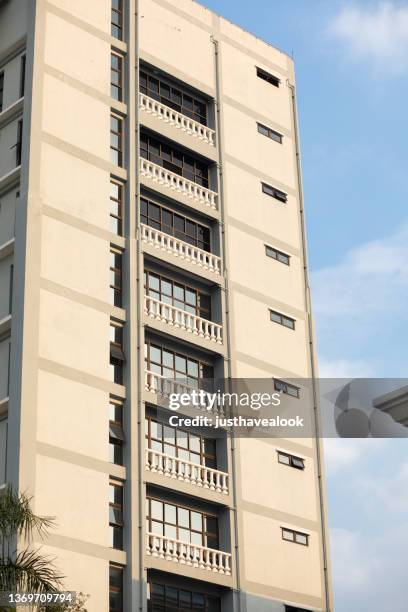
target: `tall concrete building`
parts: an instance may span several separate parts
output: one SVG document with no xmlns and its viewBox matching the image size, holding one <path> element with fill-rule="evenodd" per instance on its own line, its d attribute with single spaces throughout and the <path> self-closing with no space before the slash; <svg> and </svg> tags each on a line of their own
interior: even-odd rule
<svg viewBox="0 0 408 612">
<path fill-rule="evenodd" d="M 192 388 L 211 377 L 268 378 L 278 390 L 298 401 L 316 370 L 308 284 L 293 63 L 289 56 L 190 0 L 0 0 L 0 479 L 32 494 L 35 512 L 56 517 L 57 525 L 42 546 L 65 576 L 65 588 L 88 593 L 88 612 L 150 611 L 155 612 L 291 612 L 332 610 L 321 449 L 315 439 L 206 438 L 200 429 L 178 430 L 165 424 L 165 414 L 154 409 L 163 379 L 187 379 Z"/>
</svg>

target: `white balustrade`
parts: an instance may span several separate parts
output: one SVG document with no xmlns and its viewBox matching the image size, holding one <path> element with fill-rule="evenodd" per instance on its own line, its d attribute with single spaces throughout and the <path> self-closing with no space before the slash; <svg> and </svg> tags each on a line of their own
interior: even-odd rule
<svg viewBox="0 0 408 612">
<path fill-rule="evenodd" d="M 144 305 L 145 313 L 150 317 L 173 326 L 184 330 L 200 337 L 217 343 L 222 345 L 222 326 L 198 316 L 189 313 L 181 309 L 165 303 L 149 296 L 145 296 L 145 301 Z"/>
<path fill-rule="evenodd" d="M 170 379 L 150 371 L 145 370 L 145 389 L 148 391 L 165 395 L 169 395 L 172 393 L 176 393 L 180 394 L 185 393 L 190 393 L 193 391 L 197 391 L 197 387 L 194 387 L 174 379 Z"/>
<path fill-rule="evenodd" d="M 208 409 L 204 399 L 204 403 L 200 403 L 202 399 L 196 394 L 201 390 L 196 386 L 189 385 L 179 380 L 167 378 L 161 375 L 145 369 L 145 390 L 152 393 L 159 394 L 162 396 L 167 397 L 173 394 L 181 395 L 182 394 L 186 394 L 191 395 L 192 398 L 191 409 L 207 411 Z M 225 417 L 225 411 L 224 406 L 215 402 L 214 406 L 209 410 L 209 414 L 221 417 Z M 213 392 L 202 390 L 205 393 L 209 393 L 213 396 Z"/>
<path fill-rule="evenodd" d="M 217 256 L 197 247 L 191 245 L 183 241 L 161 231 L 142 224 L 141 227 L 141 236 L 143 241 L 157 248 L 172 254 L 173 255 L 214 273 L 220 276 L 221 270 L 221 259 Z"/>
<path fill-rule="evenodd" d="M 192 119 L 154 99 L 140 92 L 139 99 L 140 109 L 177 128 L 207 143 L 212 147 L 215 143 L 215 131 L 199 122 Z"/>
<path fill-rule="evenodd" d="M 146 177 L 171 189 L 177 191 L 183 195 L 208 207 L 216 210 L 217 206 L 216 202 L 217 194 L 211 190 L 164 168 L 143 158 L 140 158 L 140 171 L 141 175 Z"/>
<path fill-rule="evenodd" d="M 194 463 L 183 459 L 168 455 L 152 449 L 146 449 L 146 469 L 152 472 L 161 474 L 165 476 L 185 482 L 198 487 L 202 487 L 209 490 L 224 494 L 228 494 L 228 474 L 218 470 Z"/>
<path fill-rule="evenodd" d="M 187 543 L 176 539 L 151 533 L 147 533 L 146 548 L 146 555 L 181 564 L 198 568 L 216 573 L 231 576 L 231 554 L 199 545 Z"/>
</svg>

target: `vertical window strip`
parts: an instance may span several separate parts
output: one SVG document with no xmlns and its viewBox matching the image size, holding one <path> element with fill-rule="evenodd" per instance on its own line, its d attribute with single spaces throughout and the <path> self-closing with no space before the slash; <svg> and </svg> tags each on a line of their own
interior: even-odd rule
<svg viewBox="0 0 408 612">
<path fill-rule="evenodd" d="M 111 35 L 119 40 L 123 40 L 123 0 L 112 0 L 111 13 Z"/>
</svg>

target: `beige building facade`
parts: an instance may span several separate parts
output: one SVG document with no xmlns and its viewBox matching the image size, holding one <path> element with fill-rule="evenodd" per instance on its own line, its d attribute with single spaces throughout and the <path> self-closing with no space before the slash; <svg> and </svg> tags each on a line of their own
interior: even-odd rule
<svg viewBox="0 0 408 612">
<path fill-rule="evenodd" d="M 88 612 L 157 611 L 328 612 L 332 610 L 323 469 L 320 442 L 313 439 L 207 439 L 201 430 L 182 431 L 166 426 L 166 415 L 155 409 L 163 379 L 186 379 L 194 387 L 207 377 L 267 378 L 294 400 L 314 390 L 307 383 L 316 373 L 307 266 L 293 64 L 290 57 L 190 0 L 1 0 L 0 5 L 0 480 L 32 494 L 35 512 L 56 517 L 57 525 L 43 546 L 66 577 L 65 588 L 89 594 Z"/>
</svg>

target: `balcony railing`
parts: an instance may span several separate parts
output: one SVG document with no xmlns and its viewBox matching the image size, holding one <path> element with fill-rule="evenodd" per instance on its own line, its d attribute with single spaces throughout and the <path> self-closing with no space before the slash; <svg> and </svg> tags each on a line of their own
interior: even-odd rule
<svg viewBox="0 0 408 612">
<path fill-rule="evenodd" d="M 170 189 L 176 191 L 189 198 L 206 206 L 215 210 L 217 209 L 216 198 L 217 200 L 217 194 L 209 189 L 164 168 L 143 158 L 140 158 L 140 171 L 141 175 L 161 184 Z"/>
<path fill-rule="evenodd" d="M 215 142 L 215 131 L 208 127 L 178 112 L 146 95 L 142 93 L 139 93 L 139 99 L 140 109 L 177 128 L 207 143 L 211 146 L 214 146 Z"/>
<path fill-rule="evenodd" d="M 212 549 L 202 546 L 188 543 L 175 539 L 164 536 L 147 533 L 146 554 L 150 556 L 163 559 L 180 564 L 194 567 L 213 572 L 230 576 L 231 574 L 231 554 L 221 551 Z"/>
<path fill-rule="evenodd" d="M 145 301 L 144 308 L 147 315 L 152 318 L 168 324 L 177 328 L 185 330 L 200 337 L 217 343 L 222 345 L 222 326 L 218 324 L 187 312 L 181 309 L 165 303 L 149 296 L 145 296 Z"/>
<path fill-rule="evenodd" d="M 197 388 L 182 382 L 164 377 L 156 373 L 146 370 L 145 373 L 145 390 L 155 393 L 160 393 L 168 396 L 171 393 L 189 393 Z"/>
<path fill-rule="evenodd" d="M 179 257 L 180 259 L 185 260 L 215 274 L 220 275 L 221 271 L 221 259 L 217 256 L 197 247 L 191 245 L 183 241 L 161 231 L 142 224 L 141 227 L 141 236 L 143 241 L 152 245 L 155 247 Z"/>
<path fill-rule="evenodd" d="M 146 449 L 146 469 L 152 472 L 161 474 L 165 476 L 216 492 L 228 495 L 228 474 L 217 470 L 182 459 L 175 457 L 150 449 Z"/>
<path fill-rule="evenodd" d="M 181 395 L 182 394 L 191 394 L 200 390 L 203 387 L 193 386 L 179 380 L 167 378 L 145 369 L 145 390 L 152 393 L 159 394 L 165 397 L 175 394 Z M 216 402 L 209 412 L 210 415 L 225 417 L 225 407 Z M 207 410 L 207 407 L 201 404 L 195 404 L 190 407 L 196 410 Z M 198 382 L 208 383 L 209 379 L 202 379 Z M 205 391 L 211 393 L 211 389 L 202 389 Z"/>
</svg>

